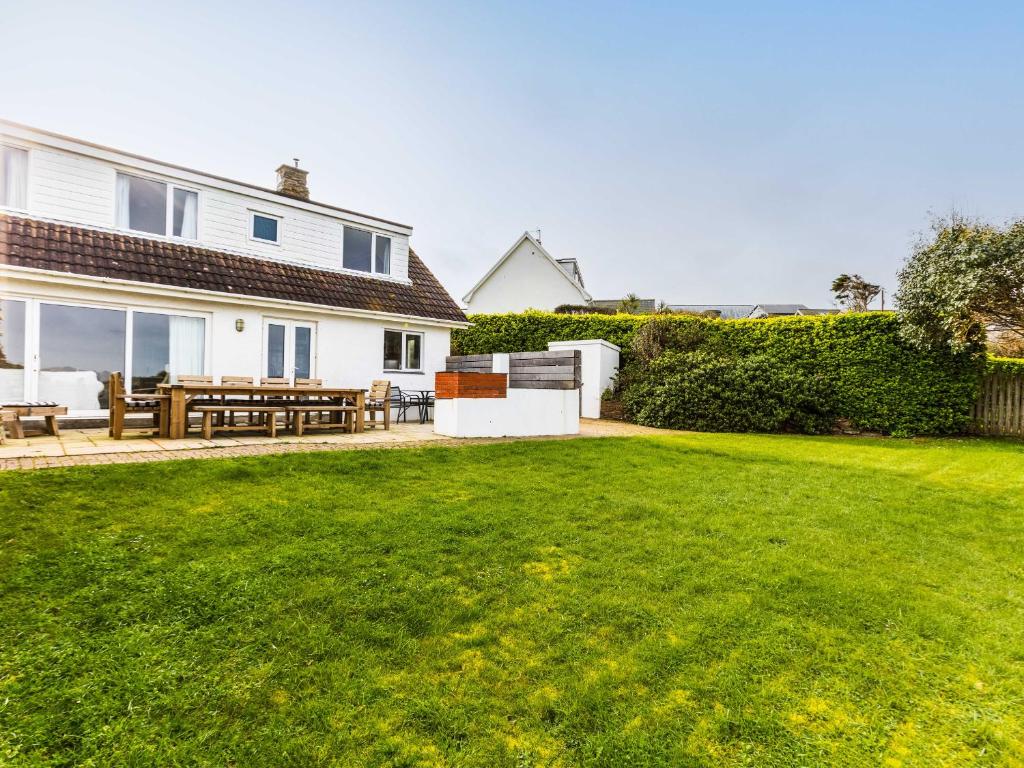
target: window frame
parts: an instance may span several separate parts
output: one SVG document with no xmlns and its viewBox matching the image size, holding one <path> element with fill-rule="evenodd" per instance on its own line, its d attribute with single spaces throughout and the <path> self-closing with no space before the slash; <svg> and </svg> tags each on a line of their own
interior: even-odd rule
<svg viewBox="0 0 1024 768">
<path fill-rule="evenodd" d="M 117 168 L 115 176 L 114 214 L 115 226 L 122 216 L 118 208 L 117 181 L 117 176 L 133 177 L 140 180 L 164 184 L 167 190 L 165 198 L 165 233 L 161 234 L 132 229 L 128 226 L 123 227 L 114 226 L 117 230 L 144 236 L 161 238 L 181 242 L 201 242 L 201 226 L 202 192 L 199 188 L 186 185 L 170 179 L 147 175 L 128 170 Z M 174 195 L 175 189 L 196 194 L 196 234 L 194 238 L 173 235 Z M 130 212 L 124 218 L 130 222 Z"/>
<path fill-rule="evenodd" d="M 259 210 L 249 209 L 247 239 L 251 242 L 280 246 L 282 238 L 282 232 L 284 217 L 279 215 L 269 213 Z M 268 219 L 276 220 L 277 224 L 277 240 L 271 240 L 258 237 L 254 234 L 255 218 L 257 216 Z"/>
<path fill-rule="evenodd" d="M 382 369 L 385 374 L 394 373 L 424 374 L 425 343 L 425 333 L 421 331 L 412 331 L 405 329 L 385 327 L 382 339 Z M 383 367 L 386 362 L 386 336 L 388 332 L 401 334 L 401 356 L 400 367 L 396 369 L 390 369 Z M 407 340 L 408 336 L 417 336 L 420 340 L 419 346 L 420 366 L 416 369 L 407 367 Z"/>
<path fill-rule="evenodd" d="M 341 267 L 346 271 L 357 275 L 392 276 L 392 267 L 394 255 L 394 245 L 395 237 L 391 235 L 385 235 L 364 227 L 347 224 L 343 224 L 341 243 Z M 365 271 L 345 266 L 344 229 L 351 229 L 369 233 L 371 237 L 370 270 Z M 378 238 L 386 238 L 389 242 L 388 272 L 377 271 L 377 244 Z"/>
<path fill-rule="evenodd" d="M 9 148 L 24 151 L 26 155 L 25 182 L 25 207 L 19 207 L 11 206 L 5 203 L 0 205 L 0 209 L 21 212 L 28 212 L 31 207 L 31 195 L 32 191 L 30 181 L 32 174 L 33 153 L 31 147 L 6 140 L 0 141 L 0 148 Z"/>
</svg>

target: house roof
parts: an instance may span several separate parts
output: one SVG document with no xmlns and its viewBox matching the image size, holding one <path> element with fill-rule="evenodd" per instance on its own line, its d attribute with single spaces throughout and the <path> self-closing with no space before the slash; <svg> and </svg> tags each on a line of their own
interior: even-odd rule
<svg viewBox="0 0 1024 768">
<path fill-rule="evenodd" d="M 581 282 L 574 279 L 559 262 L 550 255 L 537 239 L 528 232 L 524 232 L 506 252 L 503 256 L 498 259 L 478 282 L 464 295 L 463 300 L 468 304 L 477 290 L 484 284 L 517 249 L 524 241 L 528 242 L 544 257 L 549 261 L 559 274 L 563 276 L 581 295 L 584 301 L 589 302 L 591 298 L 590 294 L 586 291 Z"/>
<path fill-rule="evenodd" d="M 755 308 L 755 305 L 748 305 L 744 304 L 736 305 L 692 305 L 674 304 L 669 306 L 669 310 L 676 311 L 701 313 L 708 312 L 718 312 L 721 319 L 739 319 L 748 317 Z"/>
<path fill-rule="evenodd" d="M 768 315 L 794 315 L 803 310 L 809 309 L 805 305 L 799 304 L 757 304 L 751 312 L 761 311 Z"/>
<path fill-rule="evenodd" d="M 576 258 L 560 258 L 555 261 L 581 286 L 585 287 L 580 266 Z"/>
<path fill-rule="evenodd" d="M 617 310 L 624 299 L 618 299 L 607 299 L 603 300 L 599 299 L 591 301 L 591 306 L 602 309 L 608 309 Z M 644 314 L 653 313 L 656 308 L 656 299 L 638 299 L 638 314 Z"/>
<path fill-rule="evenodd" d="M 414 252 L 409 251 L 409 275 L 411 284 L 360 276 L 239 255 L 183 244 L 0 214 L 0 265 L 5 265 L 223 293 L 236 296 L 262 297 L 318 305 L 466 323 L 465 314 Z"/>
</svg>

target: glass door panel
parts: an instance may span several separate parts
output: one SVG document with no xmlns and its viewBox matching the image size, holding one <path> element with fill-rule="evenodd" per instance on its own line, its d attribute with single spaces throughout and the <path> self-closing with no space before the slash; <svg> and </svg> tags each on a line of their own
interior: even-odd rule
<svg viewBox="0 0 1024 768">
<path fill-rule="evenodd" d="M 40 309 L 39 369 L 38 396 L 41 401 L 53 401 L 66 406 L 73 411 L 89 411 L 104 410 L 109 407 L 108 380 L 111 372 L 124 370 L 125 356 L 126 312 L 118 310 L 48 304 L 41 304 Z"/>
<path fill-rule="evenodd" d="M 0 401 L 16 402 L 25 400 L 25 327 L 26 306 L 24 301 L 2 299 L 0 303 Z"/>
</svg>

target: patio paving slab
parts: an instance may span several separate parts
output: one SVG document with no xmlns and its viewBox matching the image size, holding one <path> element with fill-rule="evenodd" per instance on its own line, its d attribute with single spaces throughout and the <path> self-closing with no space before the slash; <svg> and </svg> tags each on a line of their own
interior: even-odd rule
<svg viewBox="0 0 1024 768">
<path fill-rule="evenodd" d="M 184 459 L 225 458 L 286 453 L 414 447 L 433 445 L 461 445 L 543 439 L 570 439 L 653 434 L 670 432 L 621 422 L 581 419 L 581 433 L 575 436 L 531 438 L 450 438 L 433 433 L 432 424 L 392 424 L 391 430 L 371 429 L 359 434 L 315 433 L 302 436 L 284 435 L 274 438 L 263 435 L 241 435 L 204 440 L 198 436 L 175 440 L 159 439 L 143 432 L 126 434 L 121 441 L 110 439 L 106 429 L 62 430 L 61 435 L 10 440 L 0 448 L 0 470 L 36 469 Z"/>
</svg>

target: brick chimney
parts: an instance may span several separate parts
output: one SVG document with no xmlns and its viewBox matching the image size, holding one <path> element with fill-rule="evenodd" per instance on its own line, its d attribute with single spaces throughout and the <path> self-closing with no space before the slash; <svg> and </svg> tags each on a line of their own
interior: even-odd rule
<svg viewBox="0 0 1024 768">
<path fill-rule="evenodd" d="M 291 197 L 304 200 L 309 200 L 309 190 L 307 184 L 308 171 L 298 168 L 299 159 L 295 157 L 293 165 L 283 164 L 276 170 L 278 179 L 277 186 L 278 193 Z"/>
</svg>

